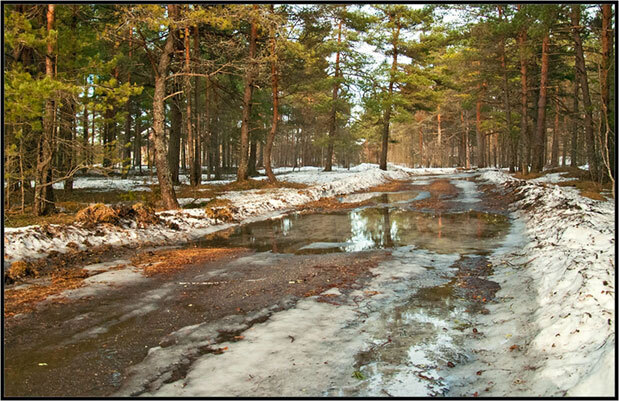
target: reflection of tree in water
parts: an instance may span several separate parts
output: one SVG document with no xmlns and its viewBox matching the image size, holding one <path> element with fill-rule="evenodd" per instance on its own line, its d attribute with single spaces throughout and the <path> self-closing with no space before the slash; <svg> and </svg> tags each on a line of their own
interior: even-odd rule
<svg viewBox="0 0 619 401">
<path fill-rule="evenodd" d="M 391 221 L 389 208 L 369 208 L 361 210 L 356 210 L 350 213 L 350 220 L 351 231 L 350 242 L 352 243 L 346 250 L 353 251 L 378 247 L 392 247 L 394 244 L 393 234 L 397 235 L 398 230 Z"/>
<path fill-rule="evenodd" d="M 399 210 L 391 210 L 387 217 L 393 227 L 398 228 L 398 236 L 393 238 L 396 245 L 409 245 L 414 244 L 421 247 L 440 252 L 450 252 L 459 247 L 478 247 L 480 239 L 493 241 L 499 239 L 508 228 L 509 222 L 505 216 L 495 215 L 474 211 L 470 211 L 462 213 L 440 213 L 434 214 Z"/>
</svg>

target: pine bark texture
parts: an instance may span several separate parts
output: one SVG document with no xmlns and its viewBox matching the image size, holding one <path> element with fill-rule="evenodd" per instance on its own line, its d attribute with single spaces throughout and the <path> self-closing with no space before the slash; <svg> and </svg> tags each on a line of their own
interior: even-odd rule
<svg viewBox="0 0 619 401">
<path fill-rule="evenodd" d="M 168 70 L 174 51 L 174 41 L 171 28 L 170 30 L 156 69 L 153 102 L 153 142 L 155 154 L 155 163 L 157 170 L 157 175 L 161 192 L 162 202 L 165 209 L 178 209 L 179 206 L 173 186 L 166 155 L 165 136 L 165 115 L 164 102 L 166 91 L 165 81 Z M 168 8 L 170 14 L 174 14 L 176 5 L 170 4 Z"/>
</svg>

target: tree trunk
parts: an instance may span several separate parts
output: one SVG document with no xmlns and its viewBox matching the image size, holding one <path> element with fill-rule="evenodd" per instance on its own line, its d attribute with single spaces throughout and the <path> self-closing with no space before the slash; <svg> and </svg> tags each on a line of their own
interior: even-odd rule
<svg viewBox="0 0 619 401">
<path fill-rule="evenodd" d="M 196 187 L 199 182 L 199 153 L 196 155 L 196 144 L 198 141 L 195 134 L 192 119 L 192 109 L 191 105 L 192 101 L 192 93 L 190 73 L 190 51 L 191 47 L 189 27 L 184 27 L 184 44 L 185 64 L 184 69 L 185 73 L 184 82 L 184 89 L 186 104 L 186 126 L 187 140 L 186 138 L 187 148 L 186 152 L 187 156 L 187 165 L 189 172 L 189 177 L 190 185 Z"/>
<path fill-rule="evenodd" d="M 558 102 L 555 102 L 555 111 L 553 131 L 551 154 L 551 167 L 557 167 L 559 164 L 558 157 L 559 159 L 559 106 Z"/>
<path fill-rule="evenodd" d="M 423 127 L 420 120 L 418 129 L 419 143 L 419 156 L 420 154 L 419 163 L 419 167 L 423 167 Z"/>
<path fill-rule="evenodd" d="M 263 162 L 266 174 L 270 182 L 277 182 L 276 178 L 272 170 L 271 163 L 271 156 L 274 139 L 277 132 L 277 128 L 279 119 L 279 113 L 278 78 L 277 67 L 278 61 L 276 49 L 276 38 L 275 29 L 272 27 L 271 38 L 271 56 L 272 60 L 271 65 L 271 78 L 272 88 L 273 110 L 272 126 L 267 136 L 263 156 Z M 271 3 L 271 13 L 274 13 L 274 7 Z"/>
<path fill-rule="evenodd" d="M 578 162 L 578 144 L 579 120 L 579 86 L 578 79 L 575 79 L 573 83 L 574 84 L 573 105 L 573 109 L 571 117 L 571 126 L 572 134 L 571 143 L 570 164 L 572 167 L 576 167 Z"/>
<path fill-rule="evenodd" d="M 178 95 L 172 98 L 170 103 L 171 109 L 170 134 L 168 144 L 168 162 L 170 170 L 171 179 L 174 185 L 179 185 L 179 166 L 180 162 L 181 140 L 182 113 L 181 109 L 180 100 Z"/>
<path fill-rule="evenodd" d="M 549 35 L 547 31 L 544 37 L 542 43 L 541 71 L 540 74 L 540 88 L 538 102 L 538 107 L 535 136 L 534 138 L 532 152 L 532 172 L 542 172 L 544 162 L 544 144 L 546 127 L 545 123 L 547 96 L 549 60 Z"/>
<path fill-rule="evenodd" d="M 249 136 L 249 123 L 251 112 L 251 104 L 253 87 L 255 64 L 256 42 L 257 32 L 256 17 L 252 15 L 251 20 L 249 43 L 249 64 L 245 73 L 245 84 L 243 102 L 243 107 L 241 131 L 240 155 L 237 173 L 237 181 L 245 181 L 248 177 L 248 158 Z M 258 11 L 258 7 L 255 3 L 252 8 L 254 13 Z"/>
<path fill-rule="evenodd" d="M 178 209 L 179 206 L 173 186 L 166 155 L 165 140 L 165 115 L 164 102 L 166 90 L 165 80 L 174 50 L 174 41 L 172 31 L 170 28 L 155 74 L 155 82 L 153 100 L 153 139 L 155 151 L 155 161 L 157 169 L 157 174 L 162 198 L 162 202 L 165 209 Z M 168 10 L 170 15 L 176 14 L 176 5 L 170 4 Z"/>
<path fill-rule="evenodd" d="M 131 132 L 132 118 L 132 100 L 130 96 L 127 101 L 126 107 L 127 117 L 126 115 L 124 134 L 122 146 L 122 178 L 126 178 L 128 176 L 129 170 L 131 166 L 131 140 L 132 136 Z M 128 55 L 130 60 L 132 59 L 132 45 L 131 34 L 132 28 L 130 25 L 129 33 L 129 51 Z M 131 85 L 131 69 L 129 69 L 127 75 L 127 83 Z"/>
<path fill-rule="evenodd" d="M 337 47 L 335 63 L 334 82 L 332 98 L 332 106 L 329 124 L 328 144 L 325 162 L 325 167 L 324 171 L 332 171 L 332 163 L 334 147 L 334 143 L 336 135 L 337 125 L 337 101 L 340 82 L 339 83 L 340 69 L 340 50 L 342 27 L 342 20 L 340 17 L 338 25 L 338 32 Z"/>
<path fill-rule="evenodd" d="M 485 147 L 485 136 L 482 131 L 481 126 L 481 119 L 482 99 L 485 92 L 486 85 L 485 82 L 481 85 L 476 104 L 476 136 L 477 144 L 476 163 L 478 168 L 482 168 L 486 166 L 485 157 L 486 150 Z"/>
<path fill-rule="evenodd" d="M 196 186 L 201 184 L 202 172 L 202 148 L 203 134 L 201 130 L 200 117 L 201 117 L 199 112 L 200 108 L 199 96 L 200 82 L 198 75 L 194 79 L 194 112 L 195 116 L 194 149 L 194 173 L 195 181 L 192 182 L 192 185 Z M 195 32 L 194 39 L 194 55 L 197 60 L 200 59 L 199 34 L 198 25 L 193 28 Z"/>
<path fill-rule="evenodd" d="M 603 152 L 608 165 L 607 168 L 612 178 L 615 178 L 615 118 L 614 105 L 610 100 L 610 93 L 612 89 L 612 84 L 609 79 L 611 75 L 610 72 L 613 67 L 612 51 L 613 47 L 612 10 L 611 4 L 602 4 L 602 51 L 601 78 L 602 116 L 602 133 L 603 137 L 601 139 L 606 148 Z"/>
<path fill-rule="evenodd" d="M 592 107 L 584 58 L 582 42 L 580 35 L 580 4 L 572 4 L 571 9 L 571 13 L 572 31 L 575 49 L 576 65 L 576 76 L 579 81 L 582 93 L 585 116 L 585 135 L 587 143 L 587 153 L 589 166 L 589 170 L 591 177 L 594 181 L 598 179 L 598 163 L 595 146 L 595 139 L 593 130 Z"/>
<path fill-rule="evenodd" d="M 257 157 L 257 141 L 254 136 L 250 141 L 250 146 L 248 162 L 248 176 L 253 177 L 258 175 L 258 173 L 256 169 Z"/>
<path fill-rule="evenodd" d="M 521 165 L 520 170 L 522 174 L 528 174 L 529 161 L 528 158 L 528 150 L 530 149 L 528 127 L 528 100 L 527 69 L 526 46 L 527 35 L 526 28 L 523 28 L 519 33 L 518 38 L 520 57 L 521 87 L 521 109 L 520 132 L 520 143 Z M 520 12 L 520 5 L 518 5 L 518 9 Z"/>
<path fill-rule="evenodd" d="M 438 106 L 437 123 L 437 146 L 438 144 L 437 150 L 438 154 L 439 166 L 437 167 L 443 167 L 443 161 L 442 140 L 442 133 L 441 120 L 440 105 Z"/>
<path fill-rule="evenodd" d="M 52 171 L 54 124 L 54 117 L 55 103 L 53 99 L 53 94 L 45 101 L 45 112 L 43 120 L 43 131 L 38 146 L 37 172 L 35 188 L 33 212 L 35 216 L 39 216 L 51 213 L 54 209 L 54 196 L 52 182 Z M 50 79 L 54 79 L 54 41 L 51 35 L 48 35 L 47 46 L 47 51 L 45 61 L 45 68 L 46 76 Z M 55 6 L 51 4 L 47 6 L 47 33 L 54 29 L 55 19 Z"/>
<path fill-rule="evenodd" d="M 87 88 L 83 100 L 84 104 L 83 115 L 83 136 L 82 151 L 82 155 L 81 159 L 83 162 L 88 164 L 90 159 L 88 155 L 89 153 L 88 147 L 89 143 L 88 125 L 89 125 L 88 117 L 87 94 L 88 89 Z"/>
<path fill-rule="evenodd" d="M 397 61 L 398 51 L 397 44 L 399 39 L 399 35 L 401 27 L 401 24 L 398 20 L 392 41 L 393 49 L 393 56 L 391 68 L 387 103 L 384 115 L 381 152 L 380 157 L 380 164 L 379 166 L 381 170 L 387 170 L 387 158 L 391 115 L 393 99 L 392 100 L 394 83 L 397 70 Z M 390 16 L 390 20 L 392 20 L 393 16 Z"/>
<path fill-rule="evenodd" d="M 512 123 L 511 106 L 509 92 L 509 88 L 508 73 L 506 64 L 505 49 L 505 41 L 503 37 L 500 38 L 500 49 L 501 55 L 500 55 L 502 71 L 503 85 L 503 91 L 504 109 L 506 116 L 506 125 L 505 136 L 508 148 L 507 152 L 509 156 L 509 170 L 511 173 L 515 172 L 516 162 L 517 138 L 512 133 Z M 499 18 L 502 19 L 503 12 L 501 6 L 498 6 L 499 14 Z"/>
<path fill-rule="evenodd" d="M 135 165 L 137 165 L 141 174 L 142 170 L 142 137 L 139 114 L 135 120 L 135 125 L 134 129 L 135 131 L 135 137 L 134 144 L 135 148 L 134 153 Z"/>
</svg>

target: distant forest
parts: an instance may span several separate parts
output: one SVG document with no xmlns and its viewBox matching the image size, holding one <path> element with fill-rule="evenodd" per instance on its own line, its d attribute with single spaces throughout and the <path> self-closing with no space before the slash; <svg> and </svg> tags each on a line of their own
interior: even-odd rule
<svg viewBox="0 0 619 401">
<path fill-rule="evenodd" d="M 593 181 L 615 183 L 615 7 L 611 4 L 435 4 L 431 5 L 277 4 L 83 4 L 4 4 L 4 123 L 5 209 L 31 207 L 35 215 L 45 215 L 54 209 L 54 183 L 64 182 L 64 192 L 72 192 L 73 177 L 93 170 L 125 176 L 148 169 L 156 170 L 164 208 L 178 208 L 174 186 L 179 184 L 179 174 L 188 174 L 191 187 L 203 183 L 203 171 L 208 181 L 233 173 L 243 182 L 262 169 L 274 181 L 273 166 L 321 166 L 327 171 L 368 161 L 386 169 L 387 162 L 426 167 L 499 167 L 523 174 L 539 172 L 547 166 L 587 165 Z"/>
</svg>

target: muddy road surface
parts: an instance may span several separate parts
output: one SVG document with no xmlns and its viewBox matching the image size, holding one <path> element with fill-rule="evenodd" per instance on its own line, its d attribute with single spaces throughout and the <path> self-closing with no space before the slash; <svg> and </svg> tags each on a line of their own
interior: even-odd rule
<svg viewBox="0 0 619 401">
<path fill-rule="evenodd" d="M 82 267 L 90 274 L 83 285 L 47 299 L 32 311 L 5 319 L 4 359 L 4 394 L 8 396 L 257 396 L 438 396 L 447 394 L 453 379 L 449 370 L 468 361 L 466 343 L 478 335 L 475 324 L 477 314 L 487 314 L 499 286 L 486 278 L 494 270 L 487 256 L 503 245 L 511 229 L 511 219 L 503 203 L 482 190 L 473 173 L 460 174 L 419 177 L 394 191 L 352 194 L 337 199 L 354 206 L 334 211 L 298 212 L 229 229 L 180 248 L 154 249 L 121 259 Z"/>
</svg>

